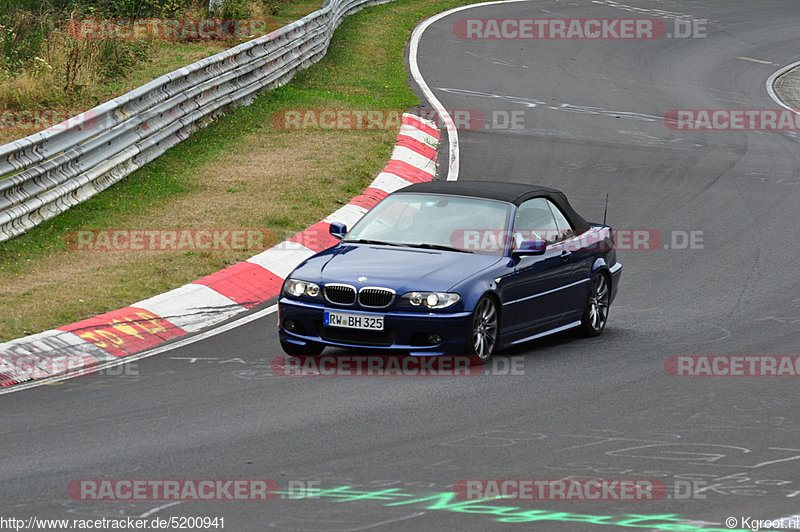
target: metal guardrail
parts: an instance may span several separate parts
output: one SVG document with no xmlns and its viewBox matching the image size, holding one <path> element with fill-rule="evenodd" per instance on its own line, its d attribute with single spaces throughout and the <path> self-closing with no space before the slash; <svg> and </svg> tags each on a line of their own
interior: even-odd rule
<svg viewBox="0 0 800 532">
<path fill-rule="evenodd" d="M 285 84 L 299 71 L 320 60 L 326 52 L 334 31 L 344 17 L 367 6 L 385 3 L 392 0 L 326 0 L 320 9 L 267 35 L 255 39 L 162 76 L 144 85 L 53 127 L 0 147 L 0 242 L 21 234 L 105 189 L 159 156 L 231 107 L 248 105 L 260 94 Z"/>
</svg>

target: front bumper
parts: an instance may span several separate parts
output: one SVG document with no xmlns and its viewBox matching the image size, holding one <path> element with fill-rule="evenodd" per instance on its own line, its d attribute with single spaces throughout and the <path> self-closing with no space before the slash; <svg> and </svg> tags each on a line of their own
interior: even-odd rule
<svg viewBox="0 0 800 532">
<path fill-rule="evenodd" d="M 389 351 L 403 351 L 415 356 L 463 355 L 470 325 L 471 312 L 428 312 L 400 311 L 393 309 L 379 311 L 328 306 L 323 303 L 302 301 L 280 297 L 279 302 L 279 335 L 282 342 L 303 346 L 310 342 L 345 348 L 365 348 Z M 364 331 L 334 327 L 328 327 L 323 324 L 325 310 L 384 317 L 384 332 Z M 439 335 L 443 341 L 432 346 L 426 341 L 430 335 Z M 284 325 L 290 319 L 294 324 L 294 331 L 288 331 Z"/>
</svg>

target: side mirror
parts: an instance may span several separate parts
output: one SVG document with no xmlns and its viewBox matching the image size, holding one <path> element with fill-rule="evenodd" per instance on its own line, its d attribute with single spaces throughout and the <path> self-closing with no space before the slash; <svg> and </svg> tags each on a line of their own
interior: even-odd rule
<svg viewBox="0 0 800 532">
<path fill-rule="evenodd" d="M 538 239 L 533 240 L 526 240 L 521 243 L 518 249 L 513 250 L 512 255 L 516 256 L 539 255 L 544 254 L 548 243 L 544 240 Z"/>
<path fill-rule="evenodd" d="M 332 222 L 329 227 L 329 231 L 332 236 L 336 238 L 341 240 L 345 235 L 347 233 L 347 229 L 346 225 L 340 222 Z"/>
</svg>

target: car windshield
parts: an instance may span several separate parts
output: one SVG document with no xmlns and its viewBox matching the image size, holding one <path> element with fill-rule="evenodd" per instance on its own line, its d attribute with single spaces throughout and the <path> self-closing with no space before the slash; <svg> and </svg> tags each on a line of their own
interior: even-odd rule
<svg viewBox="0 0 800 532">
<path fill-rule="evenodd" d="M 390 195 L 364 216 L 347 235 L 344 242 L 363 242 L 435 249 L 441 249 L 497 255 L 502 255 L 504 249 L 502 236 L 508 227 L 510 205 L 502 202 L 477 198 L 431 194 L 402 193 Z"/>
</svg>

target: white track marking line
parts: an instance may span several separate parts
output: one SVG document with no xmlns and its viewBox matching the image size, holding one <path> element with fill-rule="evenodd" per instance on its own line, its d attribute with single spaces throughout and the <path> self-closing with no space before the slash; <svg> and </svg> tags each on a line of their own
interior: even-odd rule
<svg viewBox="0 0 800 532">
<path fill-rule="evenodd" d="M 185 501 L 179 501 L 175 502 L 168 503 L 163 505 L 152 509 L 139 516 L 140 519 L 144 519 L 157 512 L 163 509 L 180 504 Z"/>
<path fill-rule="evenodd" d="M 762 64 L 774 65 L 772 64 L 775 64 L 769 61 L 756 59 L 743 56 L 738 56 L 737 59 Z"/>
<path fill-rule="evenodd" d="M 348 529 L 348 532 L 354 532 L 373 528 L 396 522 L 403 521 L 417 517 L 425 514 L 425 512 L 419 512 L 406 516 L 389 520 L 371 524 L 357 528 Z"/>
</svg>

